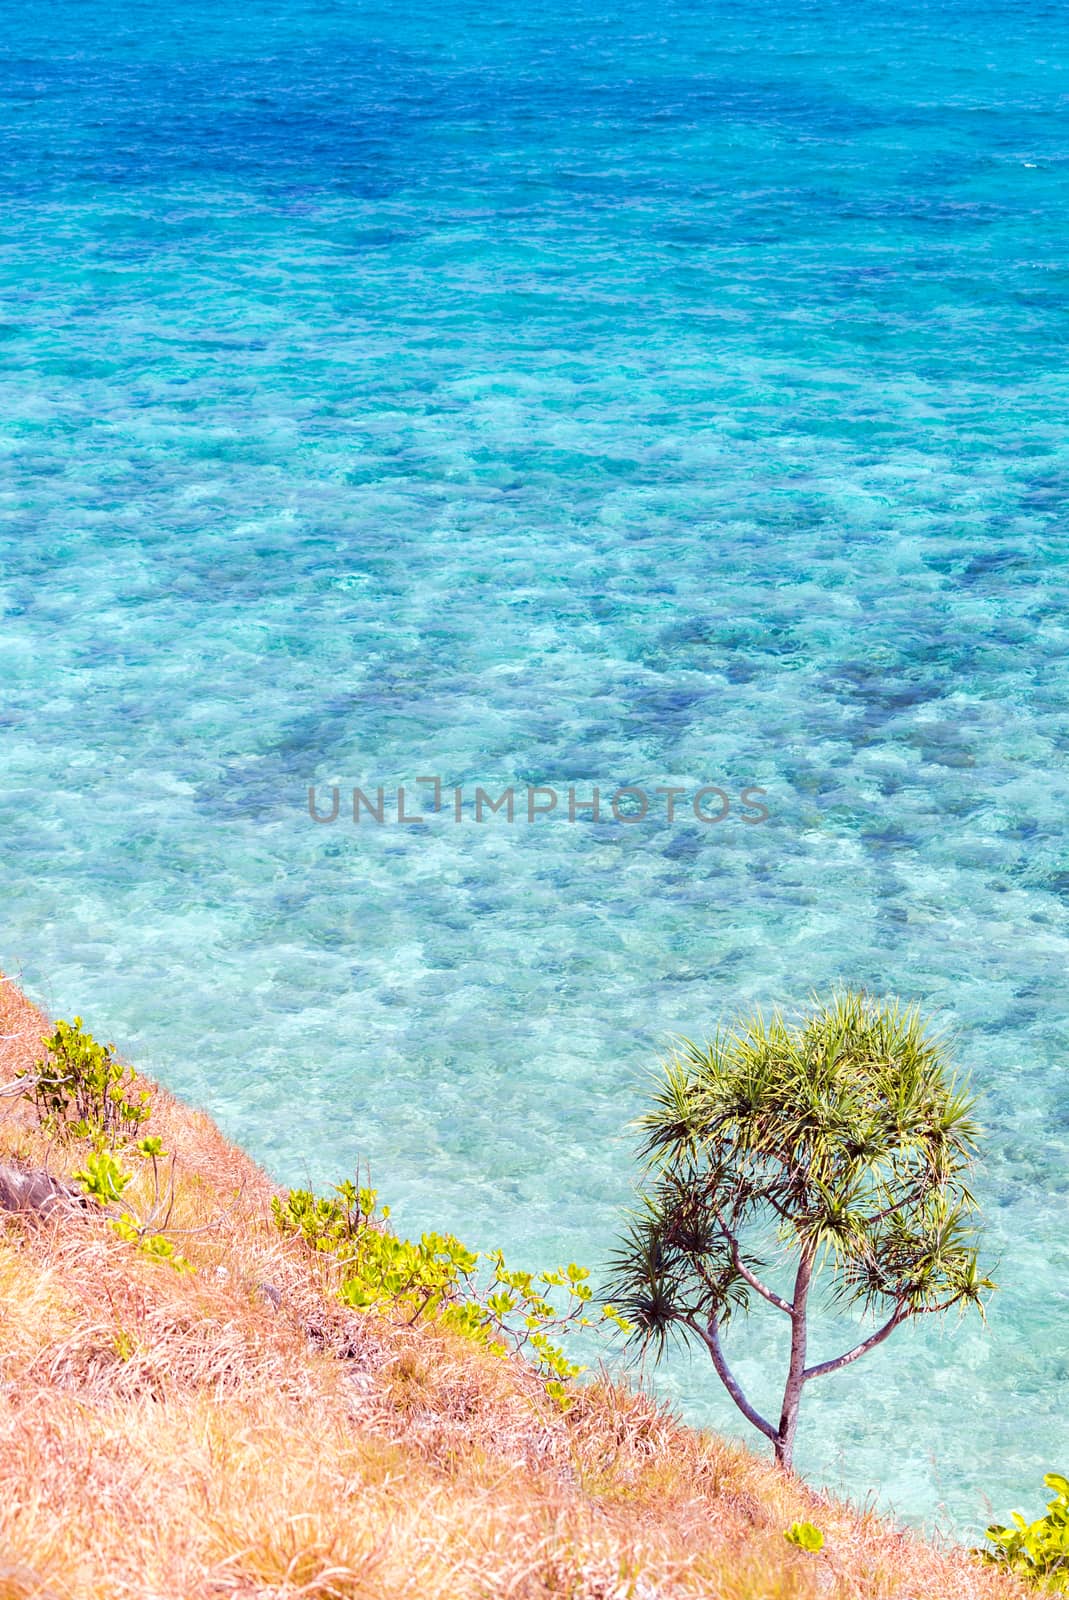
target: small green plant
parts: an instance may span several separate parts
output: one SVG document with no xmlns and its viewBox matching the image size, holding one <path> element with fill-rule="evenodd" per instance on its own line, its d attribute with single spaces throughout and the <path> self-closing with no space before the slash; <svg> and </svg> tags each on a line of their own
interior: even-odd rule
<svg viewBox="0 0 1069 1600">
<path fill-rule="evenodd" d="M 115 1059 L 110 1045 L 101 1045 L 82 1029 L 82 1019 L 76 1016 L 72 1023 L 57 1021 L 54 1033 L 41 1039 L 47 1054 L 35 1063 L 35 1073 L 29 1091 L 44 1130 L 63 1139 L 86 1138 L 99 1149 L 116 1147 L 132 1137 L 150 1113 L 148 1093 L 135 1091 L 135 1074 Z"/>
<path fill-rule="evenodd" d="M 84 1193 L 104 1206 L 109 1206 L 120 1200 L 124 1191 L 133 1180 L 133 1174 L 122 1168 L 112 1152 L 91 1152 L 87 1157 L 84 1167 L 77 1169 L 73 1174 L 74 1181 L 80 1185 Z"/>
<path fill-rule="evenodd" d="M 159 1162 L 165 1155 L 160 1138 L 154 1136 L 142 1139 L 135 1147 L 136 1154 L 152 1164 L 153 1184 L 153 1201 L 146 1216 L 141 1216 L 124 1198 L 125 1192 L 134 1180 L 135 1174 L 123 1167 L 111 1151 L 90 1151 L 83 1166 L 74 1172 L 73 1177 L 85 1194 L 110 1211 L 120 1204 L 122 1208 L 111 1220 L 111 1227 L 118 1235 L 151 1259 L 166 1263 L 180 1273 L 194 1271 L 188 1260 L 177 1252 L 172 1241 L 156 1230 L 160 1225 L 167 1226 L 173 1203 L 173 1186 L 166 1202 L 161 1200 Z"/>
<path fill-rule="evenodd" d="M 122 1165 L 117 1152 L 127 1150 L 152 1109 L 147 1091 L 136 1091 L 134 1072 L 114 1059 L 111 1045 L 101 1045 L 82 1029 L 82 1019 L 76 1016 L 71 1023 L 59 1020 L 52 1035 L 42 1038 L 47 1056 L 36 1062 L 34 1075 L 26 1092 L 34 1103 L 43 1129 L 58 1139 L 86 1141 L 90 1147 L 83 1164 L 72 1174 L 75 1182 L 87 1196 L 112 1213 L 111 1226 L 117 1234 L 154 1260 L 165 1261 L 180 1273 L 194 1270 L 159 1229 L 167 1227 L 173 1206 L 173 1177 L 166 1200 L 161 1197 L 160 1164 L 165 1155 L 159 1136 L 144 1136 L 133 1147 L 134 1154 L 152 1165 L 153 1199 L 146 1215 L 140 1216 L 125 1196 L 135 1174 Z"/>
<path fill-rule="evenodd" d="M 125 1363 L 131 1360 L 137 1348 L 136 1338 L 127 1331 L 120 1327 L 113 1336 L 113 1347 L 119 1360 Z"/>
<path fill-rule="evenodd" d="M 500 1251 L 473 1252 L 451 1234 L 424 1233 L 418 1241 L 404 1240 L 387 1227 L 389 1207 L 379 1207 L 377 1191 L 348 1182 L 334 1187 L 334 1197 L 319 1197 L 301 1189 L 273 1202 L 275 1220 L 283 1233 L 301 1237 L 311 1250 L 329 1253 L 343 1264 L 344 1274 L 339 1293 L 343 1301 L 357 1310 L 385 1309 L 411 1323 L 433 1322 L 503 1355 L 529 1347 L 546 1381 L 546 1392 L 564 1411 L 572 1404 L 565 1385 L 583 1371 L 553 1340 L 581 1328 L 610 1324 L 628 1333 L 629 1327 L 610 1304 L 601 1307 L 591 1316 L 593 1296 L 587 1270 L 575 1264 L 539 1274 L 509 1270 Z M 562 1310 L 549 1297 L 554 1291 L 565 1300 Z"/>
<path fill-rule="evenodd" d="M 1069 1479 L 1058 1473 L 1049 1473 L 1044 1478 L 1044 1485 L 1054 1491 L 1054 1498 L 1048 1502 L 1046 1515 L 1029 1524 L 1019 1513 L 1011 1513 L 1012 1526 L 993 1525 L 987 1529 L 985 1537 L 994 1548 L 978 1552 L 986 1563 L 1005 1568 L 1048 1592 L 1069 1593 Z"/>
<path fill-rule="evenodd" d="M 138 1240 L 138 1247 L 141 1253 L 155 1261 L 169 1265 L 178 1273 L 193 1273 L 194 1269 L 191 1263 L 183 1256 L 178 1253 L 173 1242 L 164 1235 L 142 1235 Z"/>
<path fill-rule="evenodd" d="M 812 1523 L 807 1521 L 796 1521 L 785 1531 L 784 1536 L 789 1543 L 810 1552 L 819 1552 L 824 1547 L 824 1536 L 820 1529 Z"/>
</svg>

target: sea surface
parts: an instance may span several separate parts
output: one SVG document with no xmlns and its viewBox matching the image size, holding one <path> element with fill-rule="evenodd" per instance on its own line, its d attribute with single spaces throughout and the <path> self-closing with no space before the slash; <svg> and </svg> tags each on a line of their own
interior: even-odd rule
<svg viewBox="0 0 1069 1600">
<path fill-rule="evenodd" d="M 644 1075 L 676 1032 L 702 1037 L 740 1006 L 796 1003 L 840 980 L 920 1001 L 948 1029 L 981 1097 L 989 1261 L 1001 1285 L 987 1322 L 917 1326 L 806 1394 L 799 1465 L 812 1479 L 965 1538 L 1014 1507 L 1039 1509 L 1043 1471 L 1069 1468 L 1069 1011 L 1067 381 L 1069 22 L 1063 5 L 1002 0 L 568 1 L 163 0 L 156 6 L 0 0 L 0 964 L 57 1014 L 74 1014 L 219 1121 L 284 1181 L 326 1183 L 366 1163 L 403 1229 L 449 1228 L 526 1266 L 605 1261 L 630 1194 Z M 654 1375 L 687 1419 L 746 1436 L 748 1428 L 698 1356 Z M 733 1329 L 728 1350 L 758 1400 L 773 1405 L 777 1328 Z M 594 788 L 647 790 L 645 819 L 567 813 Z M 474 790 L 512 786 L 519 810 L 474 817 Z M 730 797 L 723 822 L 698 821 L 692 796 L 712 785 Z M 383 823 L 351 810 L 352 787 L 384 792 Z M 527 786 L 553 788 L 557 809 L 526 821 Z M 834 1355 L 855 1332 L 826 1322 L 816 1344 Z M 740 807 L 744 787 L 765 789 L 766 821 Z"/>
</svg>

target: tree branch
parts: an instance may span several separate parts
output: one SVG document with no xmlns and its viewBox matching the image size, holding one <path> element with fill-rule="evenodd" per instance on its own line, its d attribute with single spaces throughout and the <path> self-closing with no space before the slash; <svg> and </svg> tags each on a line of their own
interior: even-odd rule
<svg viewBox="0 0 1069 1600">
<path fill-rule="evenodd" d="M 737 1237 L 727 1228 L 719 1211 L 714 1208 L 714 1215 L 721 1230 L 729 1245 L 733 1266 L 740 1276 L 767 1301 L 788 1315 L 792 1315 L 793 1311 L 792 1305 L 765 1285 L 742 1261 Z"/>
<path fill-rule="evenodd" d="M 837 1371 L 858 1359 L 863 1355 L 883 1342 L 898 1325 L 914 1313 L 906 1306 L 905 1302 L 900 1301 L 892 1315 L 884 1325 L 863 1341 L 842 1356 L 817 1364 L 804 1370 L 802 1374 L 802 1383 L 807 1382 L 812 1378 Z"/>
<path fill-rule="evenodd" d="M 856 1360 L 886 1339 L 895 1328 L 912 1316 L 939 1313 L 949 1309 L 960 1302 L 960 1296 L 954 1295 L 947 1300 L 927 1306 L 908 1306 L 905 1301 L 900 1301 L 890 1319 L 870 1337 L 839 1358 L 818 1364 L 805 1370 L 802 1375 L 803 1384 L 811 1378 L 836 1371 Z"/>
<path fill-rule="evenodd" d="M 902 1198 L 879 1211 L 866 1216 L 866 1223 L 870 1225 L 881 1221 L 910 1204 L 919 1204 L 926 1196 L 934 1186 L 934 1182 L 931 1178 L 929 1173 L 925 1172 L 918 1177 L 916 1189 L 906 1194 Z"/>
<path fill-rule="evenodd" d="M 714 1318 L 709 1318 L 705 1329 L 693 1318 L 685 1318 L 686 1325 L 696 1332 L 707 1346 L 717 1373 L 732 1399 L 748 1421 L 774 1443 L 778 1438 L 775 1428 L 750 1405 L 726 1363 L 720 1343 L 718 1326 Z"/>
<path fill-rule="evenodd" d="M 788 1373 L 785 1385 L 777 1444 L 777 1458 L 787 1471 L 793 1470 L 793 1445 L 798 1422 L 800 1399 L 805 1380 L 804 1371 L 807 1348 L 807 1301 L 813 1273 L 814 1253 L 811 1248 L 804 1248 L 796 1274 L 793 1304 L 791 1309 L 792 1321 L 791 1346 Z"/>
</svg>

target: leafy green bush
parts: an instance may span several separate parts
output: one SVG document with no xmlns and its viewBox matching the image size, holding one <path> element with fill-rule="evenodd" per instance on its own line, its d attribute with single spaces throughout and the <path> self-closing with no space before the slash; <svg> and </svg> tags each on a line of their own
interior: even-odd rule
<svg viewBox="0 0 1069 1600">
<path fill-rule="evenodd" d="M 1069 1592 L 1069 1478 L 1052 1472 L 1044 1477 L 1044 1485 L 1056 1492 L 1047 1507 L 1047 1514 L 1029 1525 L 1019 1513 L 1011 1513 L 1012 1526 L 992 1525 L 984 1535 L 994 1548 L 979 1552 L 986 1563 L 1004 1567 L 1049 1592 Z"/>
<path fill-rule="evenodd" d="M 379 1207 L 377 1191 L 348 1182 L 334 1187 L 335 1199 L 298 1190 L 273 1203 L 276 1222 L 284 1234 L 299 1236 L 313 1251 L 329 1253 L 345 1268 L 339 1296 L 357 1310 L 383 1309 L 402 1316 L 408 1322 L 431 1321 L 503 1355 L 529 1346 L 545 1379 L 547 1392 L 564 1410 L 570 1402 L 564 1385 L 583 1370 L 551 1339 L 607 1322 L 626 1332 L 630 1329 L 610 1304 L 600 1308 L 594 1316 L 588 1270 L 574 1264 L 538 1275 L 508 1270 L 501 1251 L 473 1252 L 451 1234 L 426 1233 L 416 1242 L 400 1238 L 387 1227 L 389 1207 Z M 547 1295 L 554 1290 L 565 1298 L 560 1310 Z"/>
<path fill-rule="evenodd" d="M 97 1148 L 114 1147 L 133 1136 L 151 1112 L 147 1092 L 134 1093 L 135 1074 L 113 1058 L 111 1045 L 101 1045 L 82 1029 L 82 1019 L 76 1016 L 71 1023 L 59 1020 L 52 1035 L 42 1039 L 47 1054 L 35 1063 L 35 1075 L 29 1091 L 44 1130 L 60 1138 L 88 1138 Z"/>
<path fill-rule="evenodd" d="M 58 1020 L 53 1034 L 42 1039 L 47 1055 L 37 1062 L 26 1093 L 33 1102 L 44 1131 L 65 1141 L 84 1140 L 90 1146 L 83 1165 L 72 1174 L 81 1191 L 112 1213 L 111 1228 L 153 1259 L 166 1261 L 180 1272 L 194 1270 L 160 1230 L 169 1223 L 173 1200 L 173 1178 L 167 1198 L 162 1199 L 159 1164 L 165 1154 L 159 1137 L 145 1136 L 133 1147 L 136 1154 L 152 1166 L 153 1200 L 146 1214 L 141 1216 L 124 1196 L 135 1175 L 121 1164 L 116 1152 L 127 1148 L 152 1111 L 148 1092 L 135 1090 L 135 1073 L 114 1059 L 111 1045 L 101 1045 L 83 1029 L 80 1016 L 69 1022 Z"/>
</svg>

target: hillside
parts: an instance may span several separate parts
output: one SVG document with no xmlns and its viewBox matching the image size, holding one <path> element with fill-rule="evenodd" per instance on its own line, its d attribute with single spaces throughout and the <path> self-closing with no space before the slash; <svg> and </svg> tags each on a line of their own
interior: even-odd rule
<svg viewBox="0 0 1069 1600">
<path fill-rule="evenodd" d="M 494 1358 L 460 1338 L 347 1309 L 331 1294 L 333 1264 L 280 1235 L 271 1218 L 272 1182 L 201 1114 L 151 1084 L 152 1113 L 146 1126 L 176 1158 L 175 1204 L 169 1231 L 196 1271 L 182 1274 L 137 1252 L 99 1216 L 62 1206 L 40 1213 L 0 1213 L 0 1600 L 191 1600 L 217 1596 L 361 1600 L 640 1600 L 707 1595 L 726 1600 L 892 1600 L 992 1600 L 1022 1592 L 957 1551 L 939 1551 L 875 1518 L 816 1497 L 740 1447 L 684 1427 L 645 1396 L 603 1383 L 584 1388 L 563 1415 L 524 1362 Z M 69 1178 L 85 1148 L 46 1141 L 26 1100 L 10 1093 L 0 1100 L 0 1159 Z M 47 1022 L 8 981 L 0 981 L 0 1084 L 9 1085 L 34 1063 Z M 809 1555 L 783 1539 L 789 1523 L 808 1519 L 825 1531 L 825 1551 Z"/>
</svg>

